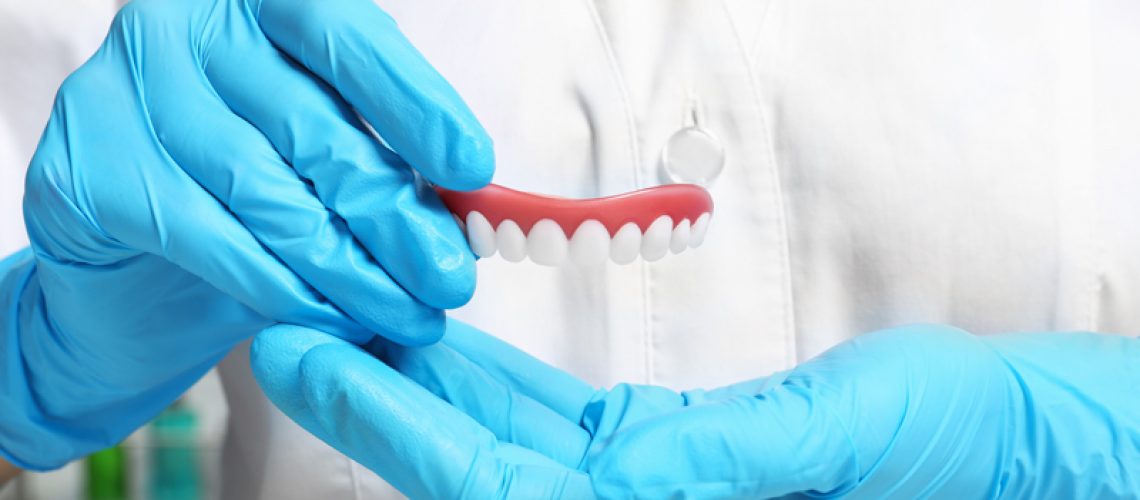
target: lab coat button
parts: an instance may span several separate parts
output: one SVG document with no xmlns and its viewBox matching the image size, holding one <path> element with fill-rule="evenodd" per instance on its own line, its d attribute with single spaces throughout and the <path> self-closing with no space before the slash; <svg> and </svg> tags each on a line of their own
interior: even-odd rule
<svg viewBox="0 0 1140 500">
<path fill-rule="evenodd" d="M 708 186 L 719 176 L 725 165 L 725 150 L 719 139 L 709 131 L 699 126 L 688 126 L 674 133 L 667 141 L 661 152 L 662 164 L 666 174 L 673 183 L 692 183 Z"/>
</svg>

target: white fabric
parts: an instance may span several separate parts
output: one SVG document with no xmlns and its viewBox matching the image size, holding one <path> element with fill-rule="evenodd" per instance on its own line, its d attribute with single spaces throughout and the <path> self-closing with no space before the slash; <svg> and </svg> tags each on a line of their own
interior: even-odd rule
<svg viewBox="0 0 1140 500">
<path fill-rule="evenodd" d="M 507 263 L 496 257 L 479 263 L 479 287 L 472 303 L 454 314 L 594 383 L 648 382 L 680 387 L 715 385 L 786 368 L 860 332 L 908 322 L 947 322 L 981 333 L 1021 330 L 1088 329 L 1140 335 L 1140 234 L 1134 221 L 1140 205 L 1140 32 L 1140 5 L 1126 0 L 914 1 L 735 0 L 455 1 L 381 0 L 408 35 L 464 96 L 496 141 L 496 183 L 567 196 L 611 194 L 662 182 L 659 155 L 664 141 L 684 124 L 687 102 L 697 102 L 702 124 L 725 143 L 728 166 L 711 190 L 717 208 L 704 247 L 656 262 L 590 271 Z M 18 218 L 19 178 L 50 105 L 50 90 L 99 42 L 91 27 L 105 25 L 112 11 L 80 2 L 4 0 L 0 23 L 0 143 L 3 249 L 12 250 L 22 232 Z M 239 349 L 222 366 L 232 416 L 226 463 L 228 498 L 355 498 L 390 494 L 383 482 L 302 432 L 266 402 L 250 379 L 246 352 Z"/>
</svg>

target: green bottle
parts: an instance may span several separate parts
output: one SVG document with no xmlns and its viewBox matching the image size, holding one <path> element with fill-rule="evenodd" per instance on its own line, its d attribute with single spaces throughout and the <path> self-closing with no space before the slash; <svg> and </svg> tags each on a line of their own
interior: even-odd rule
<svg viewBox="0 0 1140 500">
<path fill-rule="evenodd" d="M 153 499 L 168 500 L 194 500 L 202 497 L 203 493 L 198 461 L 197 424 L 197 417 L 191 409 L 179 401 L 167 409 L 153 421 L 151 429 L 152 444 L 151 467 L 151 494 Z"/>
<path fill-rule="evenodd" d="M 127 496 L 127 472 L 126 453 L 121 445 L 117 445 L 89 455 L 86 460 L 87 478 L 87 498 L 91 500 L 125 500 Z"/>
</svg>

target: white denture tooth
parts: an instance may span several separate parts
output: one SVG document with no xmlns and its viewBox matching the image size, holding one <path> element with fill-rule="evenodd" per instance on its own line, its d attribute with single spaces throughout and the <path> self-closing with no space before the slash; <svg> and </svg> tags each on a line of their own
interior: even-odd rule
<svg viewBox="0 0 1140 500">
<path fill-rule="evenodd" d="M 610 253 L 610 236 L 608 230 L 600 221 L 590 219 L 581 223 L 572 235 L 569 244 L 569 251 L 570 257 L 578 266 L 596 266 L 604 263 Z"/>
<path fill-rule="evenodd" d="M 678 254 L 687 248 L 690 240 L 690 221 L 687 219 L 683 219 L 675 226 L 672 231 L 670 243 L 670 251 L 674 254 Z"/>
<path fill-rule="evenodd" d="M 708 227 L 710 219 L 710 213 L 707 212 L 700 215 L 692 226 L 689 244 L 690 248 L 697 248 L 703 243 Z"/>
<path fill-rule="evenodd" d="M 474 211 L 468 213 L 466 224 L 468 240 L 473 252 L 479 257 L 484 258 L 493 256 L 496 252 L 497 247 L 496 234 L 489 222 L 481 213 Z"/>
<path fill-rule="evenodd" d="M 532 226 L 526 238 L 527 254 L 533 262 L 543 265 L 552 266 L 560 265 L 566 260 L 568 252 L 568 241 L 562 228 L 554 221 L 550 219 L 541 219 Z"/>
<path fill-rule="evenodd" d="M 622 226 L 615 234 L 610 243 L 610 257 L 616 264 L 627 264 L 635 260 L 641 250 L 642 234 L 638 226 L 634 222 L 629 222 Z"/>
<path fill-rule="evenodd" d="M 504 259 L 510 262 L 520 262 L 526 257 L 527 247 L 527 243 L 526 238 L 518 224 L 513 221 L 508 219 L 501 222 L 496 231 L 496 241 L 499 252 Z"/>
<path fill-rule="evenodd" d="M 644 234 L 641 243 L 641 256 L 647 261 L 652 262 L 661 259 L 668 252 L 672 231 L 673 223 L 671 218 L 667 215 L 663 215 L 654 220 Z"/>
</svg>

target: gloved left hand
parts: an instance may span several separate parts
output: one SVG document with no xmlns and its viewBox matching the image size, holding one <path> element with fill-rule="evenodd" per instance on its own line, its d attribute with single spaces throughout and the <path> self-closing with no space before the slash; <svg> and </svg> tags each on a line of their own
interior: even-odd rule
<svg viewBox="0 0 1140 500">
<path fill-rule="evenodd" d="M 913 326 L 863 335 L 785 373 L 710 391 L 675 392 L 654 386 L 620 385 L 611 390 L 598 390 L 462 323 L 450 322 L 442 344 L 412 349 L 376 341 L 367 350 L 310 329 L 281 324 L 256 336 L 251 354 L 256 377 L 274 402 L 301 425 L 415 498 L 590 498 L 595 497 L 694 498 L 803 496 L 877 498 L 1114 498 L 1140 495 L 1140 340 L 1096 334 L 1038 334 L 983 338 L 943 326 Z"/>
<path fill-rule="evenodd" d="M 24 212 L 33 252 L 17 254 L 0 266 L 0 357 L 0 456 L 24 468 L 47 469 L 119 441 L 170 403 L 235 345 L 276 320 L 314 326 L 359 343 L 379 334 L 408 345 L 435 342 L 444 332 L 443 310 L 467 302 L 475 286 L 474 258 L 461 231 L 436 195 L 416 180 L 416 173 L 445 188 L 472 189 L 489 182 L 494 167 L 490 140 L 463 101 L 371 0 L 136 0 L 122 7 L 99 51 L 64 82 L 27 175 Z"/>
</svg>

